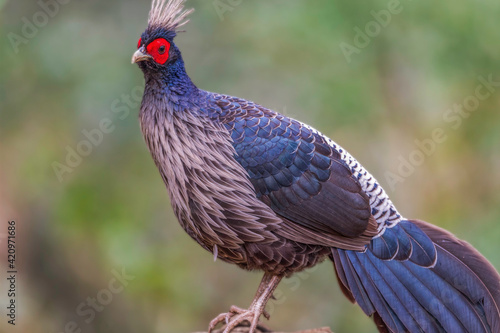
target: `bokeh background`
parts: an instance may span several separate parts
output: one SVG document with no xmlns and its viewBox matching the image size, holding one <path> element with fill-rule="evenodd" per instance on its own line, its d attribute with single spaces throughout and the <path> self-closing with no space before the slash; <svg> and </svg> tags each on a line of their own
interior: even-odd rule
<svg viewBox="0 0 500 333">
<path fill-rule="evenodd" d="M 212 255 L 204 251 L 184 233 L 173 216 L 166 191 L 142 139 L 137 119 L 137 97 L 143 86 L 142 72 L 129 62 L 139 37 L 146 26 L 149 0 L 66 1 L 44 22 L 40 4 L 35 1 L 0 0 L 0 218 L 0 252 L 5 253 L 6 220 L 16 219 L 18 227 L 18 320 L 16 328 L 6 324 L 6 281 L 0 278 L 0 332 L 64 332 L 68 322 L 75 322 L 80 332 L 189 332 L 205 330 L 210 319 L 233 304 L 248 306 L 261 276 L 212 259 Z M 454 129 L 443 118 L 450 108 L 473 94 L 480 83 L 478 76 L 500 79 L 499 29 L 500 4 L 497 0 L 429 1 L 400 0 L 399 12 L 347 61 L 341 49 L 341 42 L 355 46 L 356 28 L 363 30 L 374 18 L 372 11 L 386 10 L 394 1 L 188 0 L 188 5 L 197 8 L 185 30 L 176 40 L 184 55 L 188 73 L 200 88 L 247 98 L 315 126 L 350 151 L 379 179 L 403 215 L 421 218 L 448 229 L 475 246 L 500 269 L 500 91 L 494 91 Z M 350 304 L 339 291 L 331 263 L 327 263 L 280 285 L 278 301 L 271 304 L 273 328 L 289 331 L 329 325 L 336 332 L 376 332 L 372 324 L 357 306 Z M 448 137 L 411 172 L 392 187 L 388 185 L 387 172 L 397 174 L 401 159 L 407 159 L 418 148 L 414 141 L 428 139 L 436 128 L 442 128 Z M 78 164 L 59 179 L 54 170 L 54 162 L 65 164 L 66 154 L 87 139 L 81 131 L 98 129 L 103 119 L 109 119 L 113 128 Z M 114 272 L 124 270 L 135 278 L 88 322 L 75 311 L 81 303 L 105 294 Z M 23 27 L 34 19 L 41 25 L 35 32 Z M 12 43 L 13 33 L 25 39 L 15 48 Z M 0 267 L 4 273 L 6 260 L 3 253 Z"/>
</svg>

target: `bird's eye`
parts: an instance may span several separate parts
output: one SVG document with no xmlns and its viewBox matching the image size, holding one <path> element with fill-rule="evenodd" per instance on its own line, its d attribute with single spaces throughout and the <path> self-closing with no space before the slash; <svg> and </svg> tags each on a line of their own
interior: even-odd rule
<svg viewBox="0 0 500 333">
<path fill-rule="evenodd" d="M 137 46 L 137 48 L 140 48 L 142 43 L 142 38 L 139 38 Z"/>
<path fill-rule="evenodd" d="M 169 57 L 170 44 L 166 39 L 162 38 L 158 38 L 153 41 L 147 45 L 147 50 L 148 54 L 152 56 L 156 63 L 163 65 L 166 63 Z"/>
</svg>

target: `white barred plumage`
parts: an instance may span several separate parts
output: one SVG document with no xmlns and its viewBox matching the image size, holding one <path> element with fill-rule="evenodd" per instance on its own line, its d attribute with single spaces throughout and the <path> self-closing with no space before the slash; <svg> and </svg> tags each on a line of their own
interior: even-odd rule
<svg viewBox="0 0 500 333">
<path fill-rule="evenodd" d="M 385 191 L 375 178 L 349 153 L 343 148 L 335 142 L 312 127 L 301 122 L 302 126 L 306 127 L 324 138 L 329 145 L 340 154 L 343 161 L 348 165 L 352 172 L 354 177 L 358 180 L 363 190 L 369 198 L 372 210 L 372 214 L 377 221 L 379 233 L 376 237 L 378 237 L 382 235 L 385 228 L 389 228 L 395 225 L 403 219 Z"/>
</svg>

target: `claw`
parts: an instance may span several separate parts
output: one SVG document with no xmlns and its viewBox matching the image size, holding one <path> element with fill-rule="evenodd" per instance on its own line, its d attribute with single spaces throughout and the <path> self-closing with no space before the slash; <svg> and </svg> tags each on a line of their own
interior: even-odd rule
<svg viewBox="0 0 500 333">
<path fill-rule="evenodd" d="M 270 315 L 265 309 L 262 313 L 263 316 L 268 320 L 270 320 Z"/>
<path fill-rule="evenodd" d="M 251 324 L 248 333 L 254 333 L 257 327 L 261 314 L 267 319 L 270 320 L 270 314 L 264 309 L 268 301 L 282 278 L 282 276 L 274 276 L 269 273 L 265 273 L 260 284 L 256 295 L 249 309 L 244 309 L 234 306 L 230 308 L 229 312 L 220 314 L 211 321 L 209 325 L 208 332 L 209 333 L 221 322 L 225 322 L 225 325 L 223 333 L 229 333 L 240 324 L 247 321 Z"/>
<path fill-rule="evenodd" d="M 211 333 L 214 328 L 221 322 L 224 321 L 224 320 L 228 314 L 229 313 L 221 313 L 210 322 L 208 330 L 208 333 Z"/>
<path fill-rule="evenodd" d="M 224 329 L 223 333 L 229 333 L 240 324 L 246 321 L 250 322 L 250 330 L 247 332 L 251 333 L 254 332 L 257 327 L 259 320 L 260 316 L 264 315 L 265 318 L 269 320 L 270 316 L 268 312 L 261 310 L 256 307 L 252 307 L 249 309 L 243 309 L 232 305 L 229 312 L 220 314 L 211 321 L 209 325 L 208 333 L 211 333 L 214 328 L 221 322 L 225 322 L 226 325 Z"/>
<path fill-rule="evenodd" d="M 231 306 L 229 311 L 225 316 L 225 321 L 226 325 L 228 325 L 230 321 L 230 318 L 235 315 L 240 314 L 246 311 L 246 310 L 233 305 L 234 306 Z"/>
</svg>

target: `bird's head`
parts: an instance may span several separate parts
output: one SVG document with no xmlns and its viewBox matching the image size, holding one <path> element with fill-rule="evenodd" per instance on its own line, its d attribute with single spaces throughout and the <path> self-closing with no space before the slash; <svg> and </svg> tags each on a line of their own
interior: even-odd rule
<svg viewBox="0 0 500 333">
<path fill-rule="evenodd" d="M 167 73 L 169 68 L 173 66 L 181 57 L 179 49 L 175 45 L 173 40 L 179 30 L 177 29 L 189 21 L 186 17 L 195 9 L 184 10 L 184 4 L 185 0 L 153 0 L 147 28 L 141 36 L 138 42 L 137 49 L 132 58 L 132 63 L 137 63 L 145 75 L 160 73 Z"/>
</svg>

